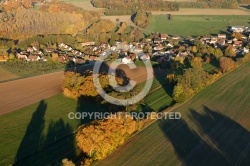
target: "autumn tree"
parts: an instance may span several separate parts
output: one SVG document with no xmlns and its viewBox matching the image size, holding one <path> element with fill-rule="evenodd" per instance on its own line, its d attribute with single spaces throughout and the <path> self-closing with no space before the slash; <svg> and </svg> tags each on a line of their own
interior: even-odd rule
<svg viewBox="0 0 250 166">
<path fill-rule="evenodd" d="M 235 50 L 234 50 L 232 45 L 229 45 L 225 50 L 225 56 L 231 57 L 235 57 L 236 55 L 236 54 Z"/>
<path fill-rule="evenodd" d="M 220 50 L 222 49 L 216 48 L 214 52 L 215 57 L 218 59 L 223 56 L 223 52 Z"/>
<path fill-rule="evenodd" d="M 235 68 L 235 62 L 231 59 L 233 58 L 225 57 L 221 57 L 219 60 L 220 64 L 220 67 L 223 73 L 231 70 Z"/>
<path fill-rule="evenodd" d="M 121 112 L 109 116 L 106 118 L 102 120 L 98 120 L 88 125 L 82 126 L 79 128 L 76 137 L 77 144 L 79 147 L 86 155 L 94 160 L 99 160 L 104 158 L 117 148 L 122 144 L 123 144 L 126 139 L 140 127 L 139 122 L 135 121 L 132 116 Z"/>
<path fill-rule="evenodd" d="M 241 33 L 237 32 L 233 32 L 231 35 L 231 36 L 237 38 L 235 39 L 240 40 L 243 36 Z"/>
</svg>

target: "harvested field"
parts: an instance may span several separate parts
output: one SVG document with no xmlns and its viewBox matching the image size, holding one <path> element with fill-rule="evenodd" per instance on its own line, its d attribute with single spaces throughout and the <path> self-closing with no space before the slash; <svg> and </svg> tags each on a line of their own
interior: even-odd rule
<svg viewBox="0 0 250 166">
<path fill-rule="evenodd" d="M 162 11 L 153 11 L 152 14 L 157 15 L 165 14 L 182 15 L 250 15 L 250 11 L 248 11 L 240 9 L 206 9 L 188 8 L 180 8 L 179 11 L 172 11 L 168 12 Z"/>
<path fill-rule="evenodd" d="M 182 118 L 178 120 L 158 120 L 140 133 L 130 139 L 116 151 L 104 160 L 96 164 L 101 166 L 110 165 L 120 165 L 127 166 L 134 165 L 138 166 L 151 165 L 223 165 L 248 165 L 250 162 L 250 124 L 249 120 L 250 116 L 250 91 L 249 87 L 250 83 L 250 61 L 239 68 L 223 77 L 213 84 L 199 93 L 192 99 L 183 105 L 174 109 L 174 112 L 181 112 Z"/>
<path fill-rule="evenodd" d="M 0 82 L 3 81 L 14 79 L 19 77 L 18 76 L 8 71 L 0 66 L 0 72 L 1 70 L 0 75 Z"/>
<path fill-rule="evenodd" d="M 61 88 L 63 75 L 63 72 L 57 72 L 55 73 L 47 74 L 39 76 L 22 79 L 17 80 L 3 83 L 0 84 L 0 105 L 1 109 L 0 111 L 0 115 L 13 111 L 20 108 L 50 97 L 61 92 Z"/>
<path fill-rule="evenodd" d="M 103 9 L 101 8 L 96 8 L 91 4 L 90 0 L 62 0 L 65 2 L 70 3 L 78 7 L 80 7 L 84 9 L 85 10 L 100 11 Z"/>
</svg>

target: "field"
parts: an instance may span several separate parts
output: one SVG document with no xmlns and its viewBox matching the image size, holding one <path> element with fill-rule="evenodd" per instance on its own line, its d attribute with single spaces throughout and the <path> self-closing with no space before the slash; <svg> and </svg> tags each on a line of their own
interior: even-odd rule
<svg viewBox="0 0 250 166">
<path fill-rule="evenodd" d="M 55 164 L 61 157 L 65 156 L 71 158 L 75 158 L 79 152 L 75 145 L 74 135 L 68 135 L 76 130 L 79 125 L 88 122 L 88 119 L 78 120 L 70 120 L 68 117 L 68 113 L 73 112 L 85 112 L 100 111 L 100 108 L 106 110 L 105 106 L 99 107 L 95 104 L 89 104 L 80 102 L 66 98 L 61 95 L 57 95 L 50 98 L 39 102 L 10 113 L 0 116 L 0 125 L 2 126 L 0 129 L 0 145 L 2 152 L 0 155 L 0 165 L 8 165 L 14 163 L 15 159 L 19 160 L 25 157 L 25 158 L 17 163 L 20 165 L 30 165 L 30 163 L 38 165 Z M 60 79 L 62 73 L 58 73 L 53 78 L 59 81 L 43 78 L 47 75 L 39 76 L 36 78 L 44 81 L 38 82 L 41 84 L 45 84 L 45 87 L 41 86 L 38 92 L 37 89 L 40 86 L 24 87 L 24 84 L 28 86 L 32 85 L 29 81 L 21 80 L 16 80 L 22 83 L 14 83 L 8 87 L 16 90 L 13 92 L 7 89 L 3 84 L 9 84 L 13 82 L 2 83 L 0 87 L 1 91 L 7 93 L 2 93 L 1 105 L 2 113 L 6 113 L 6 103 L 10 106 L 22 103 L 34 102 L 34 96 L 30 96 L 30 94 L 26 91 L 31 92 L 39 95 L 43 88 L 47 89 L 51 86 L 52 88 L 52 82 L 59 85 L 55 86 L 60 88 Z M 153 110 L 158 111 L 162 106 L 166 107 L 172 104 L 172 98 L 167 94 L 168 90 L 161 88 L 163 83 L 165 80 L 162 74 L 167 72 L 163 70 L 159 71 L 155 70 L 156 78 L 150 78 L 154 79 L 152 88 L 149 95 L 145 97 L 145 104 L 153 109 Z M 139 66 L 133 70 L 128 70 L 128 66 L 122 65 L 119 67 L 124 70 L 128 77 L 143 85 L 146 79 L 145 77 L 145 67 Z M 25 91 L 23 92 L 19 92 L 16 96 L 17 89 Z M 49 83 L 45 83 L 46 79 L 53 81 Z M 28 95 L 28 97 L 22 97 L 22 101 L 19 96 Z M 35 79 L 35 77 L 27 79 Z"/>
<path fill-rule="evenodd" d="M 76 112 L 77 108 L 77 101 L 65 98 L 61 95 L 53 97 L 40 102 L 21 109 L 16 112 L 14 112 L 1 116 L 0 117 L 0 126 L 1 124 L 0 133 L 1 133 L 0 140 L 1 151 L 0 158 L 0 165 L 8 165 L 14 162 L 15 158 L 19 159 L 26 155 L 32 154 L 37 151 L 37 150 L 41 150 L 38 154 L 34 155 L 32 159 L 33 164 L 37 164 L 37 156 L 43 155 L 44 159 L 40 160 L 38 165 L 44 165 L 43 161 L 44 162 L 52 162 L 56 157 L 50 154 L 56 153 L 58 156 L 63 155 L 72 150 L 72 147 L 67 146 L 64 144 L 73 145 L 74 141 L 70 139 L 62 141 L 57 143 L 49 154 L 45 154 L 50 148 L 45 149 L 45 152 L 40 149 L 45 144 L 49 144 L 55 140 L 59 139 L 64 136 L 68 134 L 80 124 L 79 120 L 69 120 L 67 116 L 69 112 Z M 27 164 L 31 166 L 31 163 Z"/>
<path fill-rule="evenodd" d="M 0 115 L 2 115 L 9 112 L 14 111 L 25 106 L 27 106 L 33 103 L 38 102 L 43 99 L 46 98 L 53 96 L 61 92 L 61 88 L 63 75 L 63 72 L 56 72 L 54 73 L 46 74 L 34 77 L 33 77 L 22 79 L 1 83 L 0 84 L 0 105 L 1 109 L 0 111 Z"/>
<path fill-rule="evenodd" d="M 72 99 L 66 98 L 62 95 L 57 95 L 55 96 L 31 105 L 10 113 L 0 116 L 0 126 L 1 124 L 0 133 L 0 145 L 1 149 L 0 160 L 0 165 L 10 165 L 17 161 L 16 165 L 54 165 L 64 157 L 76 159 L 79 154 L 79 150 L 76 148 L 74 136 L 72 133 L 76 130 L 79 125 L 89 122 L 89 119 L 69 119 L 68 114 L 71 112 L 85 112 L 100 111 L 100 107 L 95 104 L 81 103 Z M 105 110 L 105 107 L 101 108 Z"/>
<path fill-rule="evenodd" d="M 182 118 L 178 120 L 159 120 L 129 140 L 120 148 L 104 160 L 96 164 L 101 166 L 110 165 L 134 165 L 138 166 L 147 165 L 219 165 L 248 165 L 250 162 L 250 124 L 249 120 L 250 116 L 250 87 L 250 62 L 247 62 L 239 68 L 232 72 L 224 76 L 216 82 L 196 95 L 193 99 L 181 106 L 173 110 L 176 112 L 181 112 Z"/>
<path fill-rule="evenodd" d="M 93 6 L 90 1 L 91 0 L 62 0 L 65 2 L 70 3 L 76 6 L 83 8 L 84 10 L 88 10 L 99 11 L 101 10 L 101 8 L 97 8 L 93 7 Z"/>
<path fill-rule="evenodd" d="M 14 79 L 19 77 L 18 76 L 14 74 L 0 66 L 0 72 L 1 70 L 0 77 L 0 83 L 2 81 Z"/>
<path fill-rule="evenodd" d="M 205 35 L 223 33 L 227 33 L 228 31 L 227 30 L 229 26 L 238 26 L 236 25 L 245 26 L 249 26 L 249 16 L 214 16 L 210 15 L 190 16 L 183 16 L 175 15 L 173 16 L 173 20 L 168 20 L 168 16 L 166 15 L 156 15 L 151 18 L 151 19 L 147 28 L 147 30 L 154 32 L 166 33 L 171 35 L 190 36 Z"/>
<path fill-rule="evenodd" d="M 165 14 L 182 15 L 249 15 L 250 13 L 250 11 L 242 9 L 208 9 L 190 8 L 180 8 L 179 11 L 153 11 L 152 13 L 156 15 Z"/>
</svg>

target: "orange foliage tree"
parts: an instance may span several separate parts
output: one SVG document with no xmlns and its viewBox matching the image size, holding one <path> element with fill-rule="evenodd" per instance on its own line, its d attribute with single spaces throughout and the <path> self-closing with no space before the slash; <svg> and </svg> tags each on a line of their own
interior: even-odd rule
<svg viewBox="0 0 250 166">
<path fill-rule="evenodd" d="M 123 113 L 119 113 L 111 115 L 110 116 L 103 120 L 99 120 L 92 123 L 86 126 L 83 126 L 79 127 L 76 137 L 77 144 L 79 147 L 86 155 L 94 160 L 99 160 L 104 158 L 108 155 L 123 143 L 129 136 L 140 128 L 140 121 L 137 121 L 133 119 L 133 117 L 127 114 Z"/>
</svg>

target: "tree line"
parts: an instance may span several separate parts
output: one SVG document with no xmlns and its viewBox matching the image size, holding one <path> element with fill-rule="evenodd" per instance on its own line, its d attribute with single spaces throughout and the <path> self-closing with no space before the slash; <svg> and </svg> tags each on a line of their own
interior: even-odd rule
<svg viewBox="0 0 250 166">
<path fill-rule="evenodd" d="M 179 6 L 178 3 L 174 2 L 170 2 L 161 0 L 136 0 L 138 1 L 128 0 L 125 1 L 121 0 L 116 0 L 112 1 L 106 0 L 91 0 L 92 5 L 99 8 L 105 8 L 104 12 L 106 16 L 107 15 L 130 15 L 134 14 L 137 10 L 154 11 L 177 11 L 179 10 Z"/>
</svg>

